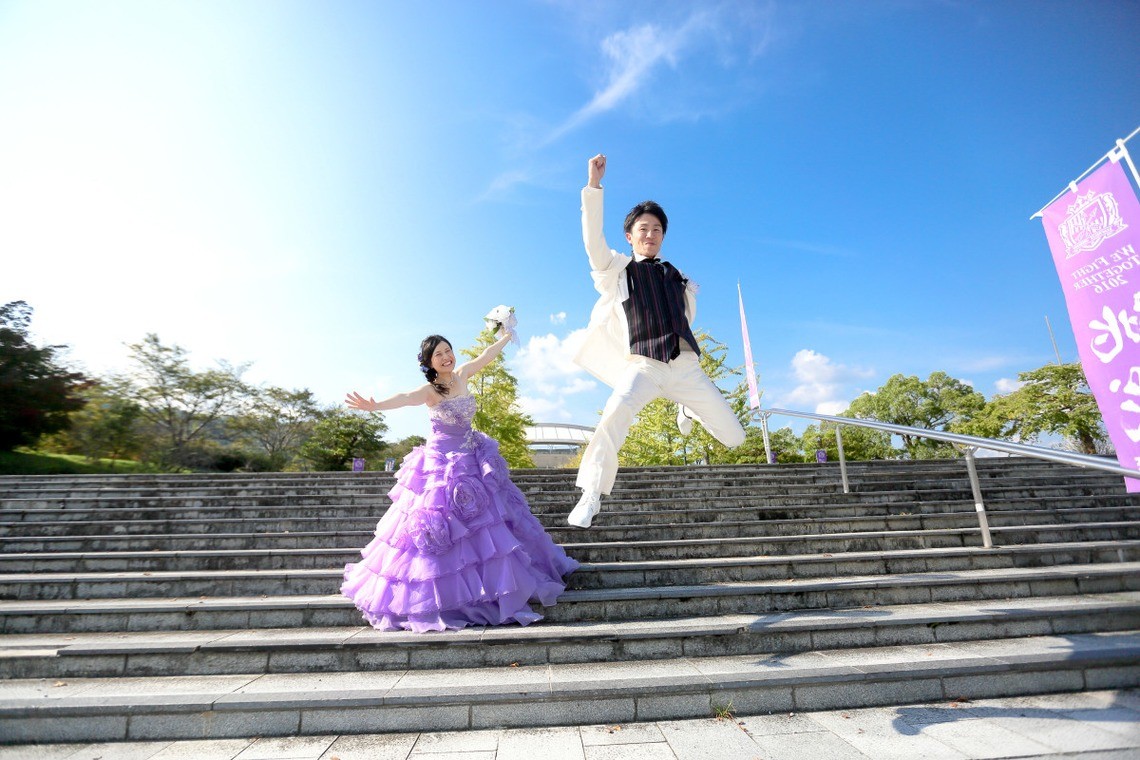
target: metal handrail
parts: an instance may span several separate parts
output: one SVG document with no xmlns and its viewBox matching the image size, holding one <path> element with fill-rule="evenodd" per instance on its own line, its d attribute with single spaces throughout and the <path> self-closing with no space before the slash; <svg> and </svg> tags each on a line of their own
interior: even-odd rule
<svg viewBox="0 0 1140 760">
<path fill-rule="evenodd" d="M 844 493 L 850 493 L 841 429 L 845 425 L 868 428 L 899 435 L 910 435 L 944 441 L 964 447 L 967 469 L 975 501 L 984 548 L 992 548 L 992 541 L 976 468 L 974 452 L 983 449 L 1030 457 L 1140 479 L 1140 470 L 1129 469 L 1095 456 L 994 439 L 869 420 L 774 408 L 752 410 L 761 423 L 766 459 L 772 461 L 768 424 L 768 419 L 772 414 L 835 423 L 836 435 Z"/>
</svg>

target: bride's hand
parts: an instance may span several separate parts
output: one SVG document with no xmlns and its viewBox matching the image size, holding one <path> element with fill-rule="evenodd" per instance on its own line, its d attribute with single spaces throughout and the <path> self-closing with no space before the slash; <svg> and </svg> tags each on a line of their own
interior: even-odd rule
<svg viewBox="0 0 1140 760">
<path fill-rule="evenodd" d="M 371 397 L 366 399 L 357 392 L 354 391 L 346 395 L 345 404 L 351 408 L 368 412 L 373 412 L 377 410 L 378 406 L 377 402 Z"/>
</svg>

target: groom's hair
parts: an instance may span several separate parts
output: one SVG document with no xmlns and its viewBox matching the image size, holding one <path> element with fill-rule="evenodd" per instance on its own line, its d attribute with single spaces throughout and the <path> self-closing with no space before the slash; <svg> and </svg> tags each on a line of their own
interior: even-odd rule
<svg viewBox="0 0 1140 760">
<path fill-rule="evenodd" d="M 663 208 L 653 200 L 646 200 L 633 207 L 627 215 L 624 222 L 624 232 L 628 234 L 636 221 L 640 216 L 647 213 L 656 217 L 660 222 L 662 227 L 663 235 L 667 232 L 668 220 Z"/>
</svg>

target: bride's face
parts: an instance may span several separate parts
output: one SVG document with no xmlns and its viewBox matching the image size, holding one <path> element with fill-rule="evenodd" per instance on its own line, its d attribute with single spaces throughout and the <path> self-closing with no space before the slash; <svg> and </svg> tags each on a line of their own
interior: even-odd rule
<svg viewBox="0 0 1140 760">
<path fill-rule="evenodd" d="M 452 348 L 447 342 L 441 341 L 436 347 L 431 358 L 431 366 L 439 374 L 446 375 L 451 373 L 455 365 L 455 357 L 453 353 Z"/>
</svg>

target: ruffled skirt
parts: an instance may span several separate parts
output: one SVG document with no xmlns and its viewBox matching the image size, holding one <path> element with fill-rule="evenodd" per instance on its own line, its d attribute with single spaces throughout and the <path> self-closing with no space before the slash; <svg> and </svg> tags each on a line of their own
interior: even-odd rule
<svg viewBox="0 0 1140 760">
<path fill-rule="evenodd" d="M 529 606 L 532 600 L 550 607 L 565 588 L 563 577 L 579 567 L 555 544 L 530 511 L 524 496 L 509 478 L 509 471 L 495 441 L 482 433 L 468 432 L 464 437 L 437 435 L 405 457 L 389 495 L 393 503 L 378 524 L 374 539 L 361 551 L 362 561 L 346 565 L 341 589 L 374 628 L 385 630 L 437 631 L 474 625 L 527 624 L 543 618 Z"/>
</svg>

